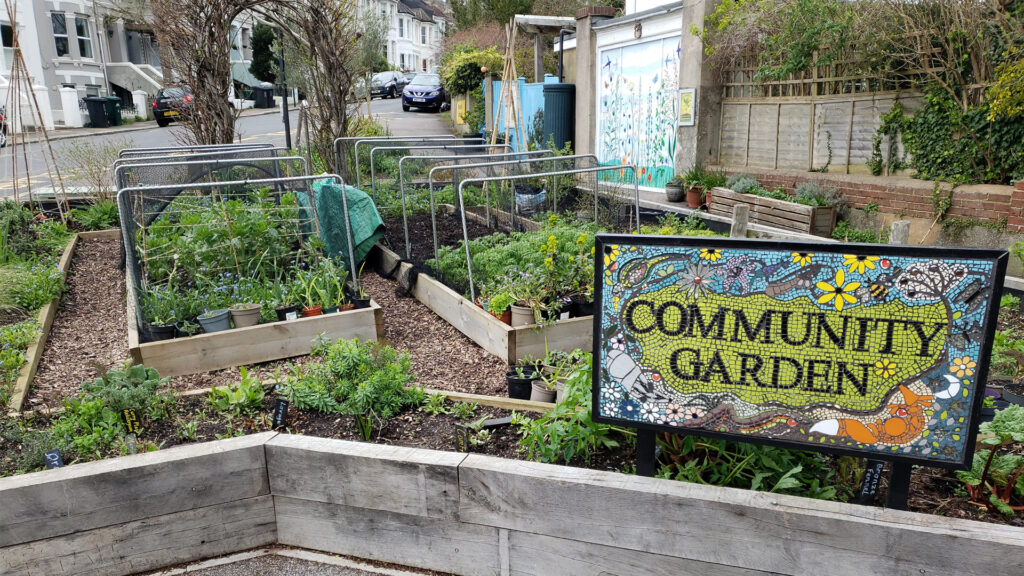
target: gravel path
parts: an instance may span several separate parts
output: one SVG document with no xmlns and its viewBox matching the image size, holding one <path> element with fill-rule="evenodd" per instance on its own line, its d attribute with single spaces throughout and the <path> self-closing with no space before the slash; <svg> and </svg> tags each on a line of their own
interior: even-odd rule
<svg viewBox="0 0 1024 576">
<path fill-rule="evenodd" d="M 61 399 L 77 392 L 80 383 L 130 360 L 128 349 L 125 298 L 125 280 L 123 271 L 118 269 L 119 238 L 80 240 L 67 275 L 68 289 L 56 314 L 30 394 L 28 407 L 59 404 Z"/>
<path fill-rule="evenodd" d="M 385 339 L 398 349 L 408 351 L 411 357 L 417 384 L 430 388 L 496 396 L 507 396 L 507 386 L 505 381 L 506 363 L 485 351 L 413 297 L 396 295 L 397 282 L 367 272 L 362 279 L 363 287 L 383 309 L 385 320 Z"/>
</svg>

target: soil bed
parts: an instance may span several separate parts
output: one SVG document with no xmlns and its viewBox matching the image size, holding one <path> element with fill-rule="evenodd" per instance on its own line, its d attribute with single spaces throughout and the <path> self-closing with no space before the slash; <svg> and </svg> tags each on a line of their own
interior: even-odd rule
<svg viewBox="0 0 1024 576">
<path fill-rule="evenodd" d="M 409 239 L 412 250 L 412 262 L 420 264 L 435 257 L 433 251 L 434 243 L 430 214 L 413 214 L 408 216 Z M 454 215 L 439 214 L 437 217 L 438 239 L 440 246 L 456 246 L 464 239 L 461 220 Z M 405 254 L 405 236 L 402 216 L 384 219 L 386 230 L 385 240 L 392 250 L 404 258 Z M 490 235 L 501 231 L 467 219 L 467 230 L 470 240 Z"/>
</svg>

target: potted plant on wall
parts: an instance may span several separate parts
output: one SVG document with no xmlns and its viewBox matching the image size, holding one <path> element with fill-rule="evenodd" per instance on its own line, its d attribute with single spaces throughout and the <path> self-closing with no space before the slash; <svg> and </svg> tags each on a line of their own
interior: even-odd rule
<svg viewBox="0 0 1024 576">
<path fill-rule="evenodd" d="M 499 319 L 506 324 L 512 325 L 512 314 L 511 307 L 514 302 L 513 296 L 505 290 L 492 296 L 487 302 L 487 309 L 490 314 Z M 532 319 L 532 310 L 530 316 Z"/>
<path fill-rule="evenodd" d="M 145 323 L 143 327 L 143 333 L 149 341 L 156 341 L 172 339 L 177 336 L 176 323 L 177 319 L 176 314 L 177 303 L 173 292 L 170 288 L 146 287 L 140 293 L 140 305 L 142 306 Z"/>
<path fill-rule="evenodd" d="M 238 328 L 257 325 L 260 319 L 261 305 L 256 303 L 240 303 L 231 305 L 229 309 L 234 326 Z"/>
<path fill-rule="evenodd" d="M 704 203 L 704 193 L 707 188 L 705 180 L 707 174 L 702 165 L 699 163 L 692 165 L 684 174 L 683 179 L 685 183 L 687 204 L 690 209 L 699 209 Z"/>
<path fill-rule="evenodd" d="M 208 310 L 197 316 L 198 323 L 203 327 L 204 332 L 209 333 L 231 329 L 231 318 L 230 311 L 226 308 L 218 308 L 220 309 Z"/>
<path fill-rule="evenodd" d="M 356 276 L 355 287 L 351 299 L 355 309 L 369 308 L 370 304 L 370 297 L 365 292 L 362 287 L 362 273 L 366 263 L 365 260 L 360 266 L 359 270 Z"/>
<path fill-rule="evenodd" d="M 665 185 L 666 200 L 669 202 L 682 202 L 684 195 L 684 191 L 685 181 L 683 176 L 677 174 Z"/>
</svg>

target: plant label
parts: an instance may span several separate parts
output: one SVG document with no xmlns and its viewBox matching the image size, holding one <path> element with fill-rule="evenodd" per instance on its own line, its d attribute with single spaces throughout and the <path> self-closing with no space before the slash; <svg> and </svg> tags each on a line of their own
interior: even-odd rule
<svg viewBox="0 0 1024 576">
<path fill-rule="evenodd" d="M 1001 250 L 811 243 L 684 237 L 598 235 L 596 247 L 597 291 L 594 341 L 593 400 L 595 421 L 650 430 L 699 435 L 944 468 L 966 468 L 972 461 L 982 398 L 1008 254 Z"/>
<path fill-rule="evenodd" d="M 455 436 L 456 450 L 460 452 L 469 452 L 469 446 L 470 444 L 469 439 L 470 431 L 465 425 L 456 425 Z"/>
<path fill-rule="evenodd" d="M 280 428 L 284 426 L 286 421 L 289 405 L 288 401 L 282 398 L 278 398 L 276 401 L 272 418 L 273 428 Z"/>
<path fill-rule="evenodd" d="M 55 449 L 45 453 L 44 456 L 46 469 L 51 469 L 63 467 L 65 465 L 59 450 Z"/>
<path fill-rule="evenodd" d="M 868 505 L 873 504 L 878 493 L 879 484 L 883 473 L 884 462 L 880 460 L 873 460 L 868 460 L 860 492 L 857 500 L 859 504 Z"/>
<path fill-rule="evenodd" d="M 129 434 L 125 437 L 125 441 L 128 454 L 132 454 L 132 455 L 137 453 L 137 449 L 136 434 Z"/>
<path fill-rule="evenodd" d="M 133 435 L 139 433 L 139 421 L 135 411 L 133 408 L 128 408 L 122 411 L 122 418 L 126 426 L 129 435 Z"/>
<path fill-rule="evenodd" d="M 298 312 L 296 311 L 290 311 L 285 314 L 286 321 L 287 320 L 296 320 L 298 317 Z"/>
</svg>

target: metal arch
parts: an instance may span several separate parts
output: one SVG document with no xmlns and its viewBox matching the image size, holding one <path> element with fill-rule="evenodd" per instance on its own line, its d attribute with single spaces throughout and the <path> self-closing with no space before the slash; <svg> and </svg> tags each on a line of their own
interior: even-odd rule
<svg viewBox="0 0 1024 576">
<path fill-rule="evenodd" d="M 299 156 L 279 157 L 273 156 L 260 158 L 195 160 L 175 162 L 147 162 L 131 163 L 119 165 L 114 167 L 116 185 L 118 190 L 128 187 L 126 173 L 131 169 L 147 167 L 196 166 L 210 166 L 210 170 L 198 175 L 195 179 L 185 182 L 153 182 L 137 183 L 145 186 L 158 185 L 184 185 L 196 183 L 197 179 L 208 176 L 218 168 L 239 166 L 251 168 L 267 172 L 267 168 L 254 163 L 273 163 L 276 174 L 267 174 L 267 178 L 283 178 L 280 174 L 280 164 L 294 162 L 301 165 L 304 177 L 309 175 L 308 166 L 304 157 Z"/>
<path fill-rule="evenodd" d="M 443 144 L 438 144 L 414 146 L 400 145 L 402 146 L 378 146 L 370 149 L 371 188 L 373 200 L 376 201 L 376 180 L 375 173 L 374 154 L 379 151 L 425 150 L 442 150 L 477 149 L 482 147 L 491 148 L 497 148 L 510 150 L 511 146 L 507 144 L 487 144 L 482 142 L 482 139 L 460 139 L 458 144 L 451 145 Z M 479 140 L 481 141 L 473 144 L 461 144 L 467 141 L 474 141 Z"/>
<path fill-rule="evenodd" d="M 460 166 L 460 168 L 483 168 L 501 166 L 519 165 L 562 160 L 592 159 L 597 163 L 598 161 L 596 155 L 590 154 L 582 154 L 578 155 L 556 156 L 548 158 L 538 158 L 530 159 L 471 164 Z M 433 239 L 434 245 L 434 258 L 436 263 L 439 257 L 438 250 L 436 214 L 436 209 L 434 201 L 433 187 L 433 174 L 435 170 L 443 169 L 443 167 L 432 168 L 428 175 L 428 185 L 430 192 L 430 207 Z M 490 222 L 489 201 L 485 200 L 486 208 L 486 218 Z M 514 217 L 514 210 L 510 213 L 510 217 Z M 596 219 L 597 211 L 595 207 L 595 221 Z M 595 191 L 595 203 L 596 201 L 596 189 Z M 511 225 L 515 221 L 510 221 Z"/>
<path fill-rule="evenodd" d="M 288 148 L 280 147 L 249 148 L 232 150 L 211 151 L 198 153 L 176 154 L 169 154 L 158 152 L 151 155 L 136 155 L 119 158 L 112 163 L 115 170 L 119 166 L 143 163 L 150 163 L 158 160 L 175 161 L 186 161 L 210 158 L 232 159 L 244 154 L 256 154 L 250 158 L 270 158 L 279 157 L 278 154 L 288 152 Z M 267 156 L 260 155 L 267 154 Z"/>
<path fill-rule="evenodd" d="M 355 179 L 357 188 L 361 187 L 361 179 L 359 173 L 359 168 L 358 145 L 363 142 L 382 142 L 386 141 L 403 142 L 413 142 L 447 140 L 457 138 L 451 134 L 439 134 L 437 135 L 411 136 L 404 138 L 396 136 L 376 136 L 370 137 L 364 136 L 342 137 L 334 140 L 335 166 L 337 170 L 341 170 L 341 144 L 345 143 L 352 142 L 355 156 L 355 170 L 356 174 Z"/>
<path fill-rule="evenodd" d="M 545 149 L 536 151 L 518 152 L 510 152 L 494 154 L 446 155 L 404 156 L 399 160 L 399 173 L 400 191 L 402 199 L 402 209 L 404 233 L 406 249 L 406 258 L 411 260 L 411 247 L 408 227 L 404 172 L 404 161 L 410 158 L 434 160 L 456 160 L 480 158 L 491 158 L 511 156 L 531 156 L 554 155 L 553 151 Z M 474 166 L 470 165 L 462 166 L 457 164 L 453 166 L 436 166 L 431 168 L 428 182 L 428 186 L 431 196 L 431 206 L 433 207 L 432 197 L 433 193 L 433 187 L 432 176 L 435 169 L 442 169 L 451 168 L 456 171 L 460 168 Z M 435 231 L 435 255 L 436 259 L 436 229 Z M 479 167 L 482 164 L 474 164 Z"/>
<path fill-rule="evenodd" d="M 510 175 L 494 177 L 470 178 L 459 183 L 457 193 L 463 229 L 464 247 L 467 259 L 467 277 L 469 285 L 471 301 L 475 301 L 475 289 L 472 276 L 472 267 L 464 202 L 463 197 L 463 188 L 467 183 L 478 182 L 487 182 L 505 180 L 515 180 L 597 172 L 617 170 L 629 170 L 633 171 L 636 227 L 638 234 L 640 229 L 639 218 L 639 190 L 636 165 L 624 164 L 622 165 L 600 166 L 570 170 L 518 175 Z"/>
<path fill-rule="evenodd" d="M 274 144 L 268 143 L 252 143 L 248 144 L 240 143 L 234 144 L 195 145 L 191 146 L 175 146 L 153 147 L 127 148 L 119 151 L 118 156 L 120 158 L 143 155 L 149 155 L 153 153 L 182 151 L 180 152 L 204 152 L 220 150 L 256 149 L 263 148 L 272 148 Z"/>
</svg>

